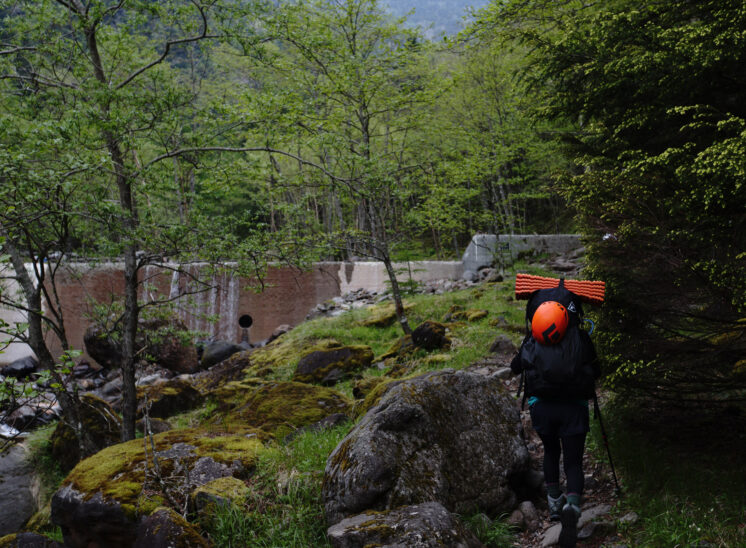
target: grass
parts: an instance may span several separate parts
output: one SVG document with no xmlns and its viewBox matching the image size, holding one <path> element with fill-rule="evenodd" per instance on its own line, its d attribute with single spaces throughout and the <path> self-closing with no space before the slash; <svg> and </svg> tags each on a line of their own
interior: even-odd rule
<svg viewBox="0 0 746 548">
<path fill-rule="evenodd" d="M 50 501 L 52 496 L 64 479 L 65 475 L 60 468 L 59 464 L 56 459 L 52 456 L 52 448 L 51 437 L 58 423 L 54 422 L 36 429 L 29 436 L 27 441 L 35 471 L 40 481 L 40 500 L 42 506 Z"/>
<path fill-rule="evenodd" d="M 741 460 L 746 451 L 746 435 L 738 422 L 704 416 L 690 422 L 689 433 L 678 437 L 671 434 L 687 432 L 680 423 L 680 410 L 652 408 L 648 403 L 635 403 L 615 398 L 604 407 L 604 418 L 615 462 L 625 493 L 614 513 L 619 518 L 634 510 L 640 517 L 637 523 L 619 526 L 620 541 L 630 546 L 662 548 L 693 546 L 703 542 L 722 547 L 746 546 L 746 469 Z M 290 548 L 329 547 L 320 492 L 326 459 L 350 429 L 350 423 L 329 430 L 299 433 L 293 440 L 273 442 L 261 453 L 253 476 L 248 480 L 249 494 L 240 505 L 218 507 L 211 515 L 200 516 L 199 525 L 215 546 L 234 547 L 240 546 Z M 451 349 L 428 353 L 421 351 L 412 355 L 412 374 L 448 367 L 463 369 L 486 355 L 498 331 L 489 321 L 502 316 L 511 326 L 523 326 L 524 302 L 512 300 L 512 277 L 506 282 L 439 295 L 409 295 L 405 300 L 411 306 L 407 314 L 412 328 L 425 320 L 441 321 L 453 306 L 488 310 L 488 317 L 475 321 L 450 324 Z M 383 354 L 402 336 L 399 327 L 363 327 L 360 323 L 374 312 L 369 309 L 356 309 L 335 318 L 321 318 L 301 324 L 282 338 L 299 342 L 332 338 L 344 344 L 369 344 L 377 357 Z M 467 526 L 490 548 L 513 546 L 516 536 L 502 519 L 490 521 L 478 516 L 463 517 Z M 43 482 L 53 490 L 62 479 L 48 455 L 48 440 L 52 427 L 37 432 L 38 440 L 32 440 L 40 470 L 49 478 Z M 171 421 L 178 427 L 193 426 L 216 411 L 213 403 Z M 595 421 L 587 447 L 598 459 L 606 459 L 606 449 Z M 279 380 L 290 379 L 296 364 L 289 361 L 272 375 Z M 354 381 L 346 381 L 334 387 L 351 397 Z M 365 377 L 380 376 L 385 372 L 374 367 L 362 372 Z M 547 273 L 523 264 L 520 270 L 538 274 Z M 518 344 L 521 334 L 512 330 L 505 332 Z"/>
<path fill-rule="evenodd" d="M 315 432 L 303 432 L 288 442 L 275 444 L 262 454 L 249 484 L 250 492 L 242 506 L 219 506 L 204 526 L 206 534 L 216 546 L 233 547 L 253 546 L 258 548 L 319 547 L 329 546 L 326 536 L 326 527 L 321 497 L 321 483 L 326 459 L 349 430 L 349 423 L 331 429 Z"/>
<path fill-rule="evenodd" d="M 633 511 L 639 515 L 639 521 L 629 525 L 620 525 L 619 534 L 628 545 L 643 547 L 712 546 L 724 547 L 746 546 L 746 490 L 746 471 L 742 460 L 746 450 L 746 439 L 737 419 L 731 422 L 729 415 L 721 416 L 720 412 L 689 409 L 674 409 L 649 402 L 622 402 L 618 397 L 605 406 L 604 416 L 614 461 L 623 485 L 624 494 L 616 510 L 619 517 Z M 596 426 L 592 437 L 595 453 L 604 459 L 606 451 Z"/>
<path fill-rule="evenodd" d="M 511 526 L 504 520 L 506 516 L 501 516 L 497 519 L 491 520 L 483 514 L 478 514 L 461 518 L 466 527 L 472 531 L 482 543 L 489 548 L 510 548 L 514 546 L 515 536 L 515 528 Z"/>
</svg>

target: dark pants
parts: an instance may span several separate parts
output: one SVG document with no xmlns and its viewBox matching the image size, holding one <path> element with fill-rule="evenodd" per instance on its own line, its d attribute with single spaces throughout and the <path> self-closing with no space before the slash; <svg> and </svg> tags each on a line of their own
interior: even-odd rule
<svg viewBox="0 0 746 548">
<path fill-rule="evenodd" d="M 560 456 L 563 455 L 564 470 L 567 480 L 567 493 L 582 494 L 584 485 L 583 461 L 584 447 L 586 435 L 589 429 L 589 415 L 588 408 L 580 403 L 574 402 L 558 402 L 538 401 L 531 408 L 532 424 L 540 437 L 544 446 L 544 461 L 543 466 L 546 483 L 559 483 L 559 468 Z"/>
</svg>

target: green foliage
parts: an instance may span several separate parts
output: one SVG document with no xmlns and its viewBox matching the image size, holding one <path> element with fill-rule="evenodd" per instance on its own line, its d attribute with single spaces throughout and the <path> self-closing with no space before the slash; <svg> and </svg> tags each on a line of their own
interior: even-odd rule
<svg viewBox="0 0 746 548">
<path fill-rule="evenodd" d="M 598 339 L 614 374 L 611 381 L 616 389 L 644 390 L 665 399 L 743 398 L 746 380 L 736 367 L 746 348 L 746 329 L 741 321 L 746 311 L 746 263 L 742 252 L 746 245 L 744 141 L 746 124 L 745 100 L 742 87 L 734 84 L 743 78 L 746 11 L 740 1 L 689 2 L 684 0 L 664 3 L 613 2 L 585 8 L 575 1 L 549 8 L 542 2 L 508 2 L 493 13 L 503 15 L 521 39 L 534 48 L 532 69 L 527 77 L 541 88 L 545 114 L 577 122 L 564 136 L 577 167 L 560 181 L 563 195 L 577 210 L 586 239 L 590 269 L 587 275 L 607 281 L 609 297 L 600 317 L 606 331 Z"/>
<path fill-rule="evenodd" d="M 342 425 L 334 428 L 317 432 L 302 432 L 288 442 L 279 444 L 269 449 L 261 456 L 249 485 L 250 493 L 242 507 L 226 506 L 217 509 L 206 529 L 210 538 L 216 546 L 236 547 L 242 546 L 304 548 L 308 546 L 328 546 L 325 523 L 320 495 L 322 476 L 327 457 L 346 434 L 350 425 Z"/>
<path fill-rule="evenodd" d="M 743 487 L 746 476 L 740 462 L 745 442 L 736 409 L 720 409 L 714 412 L 700 409 L 683 410 L 648 401 L 628 400 L 617 397 L 604 406 L 604 419 L 615 464 L 625 492 L 616 511 L 619 518 L 632 510 L 640 516 L 639 523 L 620 525 L 620 534 L 626 543 L 636 546 L 688 546 L 706 542 L 719 546 L 738 546 L 744 543 L 743 509 L 746 502 Z M 597 457 L 606 458 L 606 450 L 595 420 L 592 438 L 596 448 L 591 450 Z M 681 431 L 681 423 L 687 424 L 686 432 Z"/>
<path fill-rule="evenodd" d="M 504 520 L 507 516 L 502 516 L 495 520 L 491 520 L 482 514 L 475 514 L 477 515 L 467 517 L 463 520 L 465 524 L 479 539 L 483 543 L 489 548 L 509 548 L 514 546 L 515 538 L 515 528 L 507 524 Z"/>
<path fill-rule="evenodd" d="M 51 423 L 51 424 L 35 429 L 28 438 L 28 443 L 35 471 L 40 480 L 41 485 L 40 494 L 40 502 L 45 503 L 49 502 L 54 492 L 58 489 L 65 477 L 65 473 L 62 470 L 58 461 L 52 455 L 52 435 L 58 423 Z"/>
</svg>

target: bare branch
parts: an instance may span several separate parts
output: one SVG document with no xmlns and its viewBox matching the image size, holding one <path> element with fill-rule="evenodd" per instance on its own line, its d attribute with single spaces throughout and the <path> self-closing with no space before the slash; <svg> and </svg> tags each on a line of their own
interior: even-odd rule
<svg viewBox="0 0 746 548">
<path fill-rule="evenodd" d="M 209 38 L 216 38 L 218 35 L 207 35 L 208 24 L 206 15 L 203 8 L 193 0 L 192 4 L 196 7 L 199 12 L 202 19 L 202 30 L 200 34 L 196 36 L 174 40 L 167 41 L 162 55 L 157 59 L 146 65 L 137 69 L 116 86 L 115 89 L 120 89 L 124 87 L 141 74 L 164 61 L 169 54 L 172 46 L 180 44 L 195 42 Z"/>
<path fill-rule="evenodd" d="M 332 180 L 343 183 L 348 183 L 347 179 L 342 178 L 330 172 L 323 166 L 319 164 L 305 159 L 295 154 L 266 146 L 260 147 L 233 147 L 214 146 L 210 147 L 193 147 L 180 149 L 168 152 L 157 157 L 145 164 L 143 169 L 146 169 L 152 165 L 166 159 L 197 152 L 229 152 L 233 153 L 250 152 L 264 152 L 282 155 L 295 160 L 304 165 L 318 169 Z"/>
</svg>

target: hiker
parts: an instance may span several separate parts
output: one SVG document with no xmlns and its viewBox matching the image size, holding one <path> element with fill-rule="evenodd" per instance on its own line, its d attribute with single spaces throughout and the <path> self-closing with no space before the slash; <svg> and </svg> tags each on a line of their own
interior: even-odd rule
<svg viewBox="0 0 746 548">
<path fill-rule="evenodd" d="M 582 329 L 582 309 L 579 297 L 565 288 L 563 279 L 557 287 L 537 290 L 532 293 L 526 308 L 527 334 L 510 367 L 515 374 L 523 373 L 524 402 L 528 403 L 533 427 L 541 439 L 544 449 L 543 467 L 551 520 L 561 520 L 562 528 L 559 543 L 562 547 L 575 547 L 577 536 L 577 523 L 581 513 L 580 507 L 584 484 L 583 457 L 586 434 L 589 430 L 589 399 L 595 397 L 595 380 L 601 375 L 594 346 L 588 333 Z M 567 483 L 564 495 L 560 485 L 560 458 L 562 454 Z"/>
</svg>

